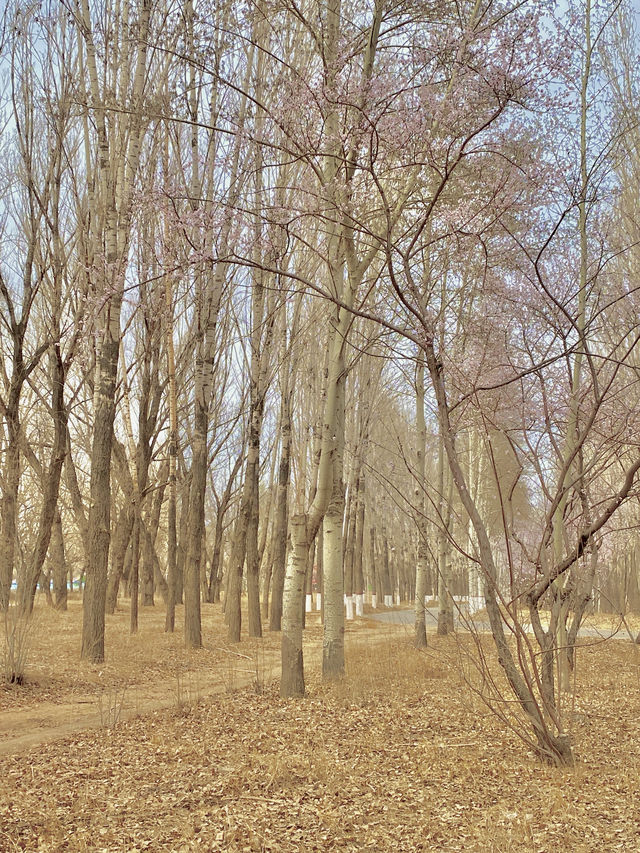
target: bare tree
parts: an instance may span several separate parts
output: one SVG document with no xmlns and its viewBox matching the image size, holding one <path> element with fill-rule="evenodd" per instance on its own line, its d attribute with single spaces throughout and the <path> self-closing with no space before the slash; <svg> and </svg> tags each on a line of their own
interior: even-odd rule
<svg viewBox="0 0 640 853">
<path fill-rule="evenodd" d="M 99 306 L 97 321 L 99 341 L 96 369 L 91 457 L 90 505 L 88 519 L 88 544 L 82 644 L 82 657 L 100 663 L 104 658 L 104 620 L 110 528 L 110 475 L 115 405 L 115 390 L 120 344 L 120 317 L 131 234 L 133 195 L 144 129 L 143 105 L 148 77 L 147 58 L 151 11 L 151 0 L 141 0 L 134 23 L 133 5 L 125 3 L 120 17 L 110 21 L 110 38 L 102 47 L 117 52 L 105 66 L 98 62 L 94 27 L 88 0 L 83 0 L 74 7 L 74 20 L 78 35 L 80 80 L 88 79 L 86 109 L 95 124 L 96 159 L 87 159 L 87 178 L 96 182 L 91 194 L 95 227 L 100 227 L 105 252 L 95 272 L 95 291 Z M 109 108 L 110 91 L 114 93 L 123 111 L 114 111 Z M 89 152 L 95 144 L 87 125 L 85 146 Z M 135 39 L 130 39 L 129 26 L 134 26 Z"/>
</svg>

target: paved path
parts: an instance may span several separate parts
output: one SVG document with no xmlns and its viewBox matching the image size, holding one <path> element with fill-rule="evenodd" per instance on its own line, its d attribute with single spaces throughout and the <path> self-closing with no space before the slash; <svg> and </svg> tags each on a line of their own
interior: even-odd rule
<svg viewBox="0 0 640 853">
<path fill-rule="evenodd" d="M 396 624 L 413 625 L 415 618 L 415 611 L 411 609 L 402 609 L 368 614 L 368 618 L 381 622 Z M 579 629 L 579 637 L 592 637 L 602 639 L 629 639 L 629 634 L 624 624 L 620 624 L 616 630 L 600 629 L 589 626 L 584 626 Z M 466 616 L 461 619 L 457 611 L 454 616 L 456 626 L 465 631 L 471 623 L 475 630 L 481 633 L 491 633 L 490 623 L 484 619 L 477 620 Z M 437 626 L 438 616 L 438 610 L 434 608 L 426 608 L 427 628 Z"/>
</svg>

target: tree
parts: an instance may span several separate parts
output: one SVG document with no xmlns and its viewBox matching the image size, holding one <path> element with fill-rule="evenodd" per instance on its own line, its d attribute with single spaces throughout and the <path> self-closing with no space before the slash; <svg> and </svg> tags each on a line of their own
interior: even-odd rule
<svg viewBox="0 0 640 853">
<path fill-rule="evenodd" d="M 109 21 L 110 37 L 103 47 L 117 52 L 106 67 L 98 63 L 94 28 L 88 0 L 82 0 L 74 9 L 74 22 L 78 33 L 79 67 L 82 81 L 86 70 L 89 87 L 85 100 L 87 113 L 95 123 L 97 154 L 95 162 L 87 161 L 87 176 L 90 181 L 95 174 L 95 188 L 91 189 L 92 225 L 100 230 L 100 245 L 105 244 L 105 253 L 101 259 L 99 248 L 95 249 L 94 291 L 100 305 L 98 316 L 99 343 L 96 367 L 91 457 L 90 506 L 88 520 L 88 548 L 83 613 L 82 657 L 94 662 L 104 661 L 104 618 L 107 578 L 107 560 L 109 548 L 111 491 L 110 484 L 111 455 L 115 412 L 115 389 L 120 346 L 120 317 L 131 234 L 130 228 L 133 209 L 133 195 L 144 129 L 143 102 L 148 79 L 147 57 L 151 14 L 151 0 L 141 0 L 135 22 L 131 21 L 134 10 L 128 2 L 124 5 L 121 18 Z M 114 94 L 124 110 L 120 113 L 109 109 L 107 89 Z M 85 146 L 90 151 L 94 143 L 87 122 Z M 133 24 L 136 39 L 130 39 L 128 29 Z"/>
</svg>

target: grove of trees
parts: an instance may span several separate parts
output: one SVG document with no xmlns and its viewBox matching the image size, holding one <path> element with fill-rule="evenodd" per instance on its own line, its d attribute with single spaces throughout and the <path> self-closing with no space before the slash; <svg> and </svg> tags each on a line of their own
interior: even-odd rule
<svg viewBox="0 0 640 853">
<path fill-rule="evenodd" d="M 105 618 L 117 607 L 130 607 L 132 633 L 138 629 L 139 607 L 166 606 L 166 631 L 182 630 L 187 647 L 202 645 L 201 602 L 223 602 L 230 640 L 282 631 L 282 695 L 304 695 L 303 632 L 306 608 L 323 609 L 323 676 L 343 674 L 345 618 L 403 600 L 415 608 L 415 644 L 427 646 L 425 603 L 437 600 L 439 634 L 485 607 L 504 681 L 484 667 L 483 697 L 543 760 L 564 766 L 574 761 L 559 694 L 570 688 L 578 629 L 589 607 L 619 612 L 640 606 L 638 521 L 640 317 L 637 195 L 640 173 L 637 12 L 630 1 L 473 0 L 34 0 L 5 6 L 0 39 L 2 146 L 0 162 L 0 607 L 30 614 L 39 584 L 61 610 L 74 583 L 83 590 L 83 659 L 104 661 Z"/>
</svg>

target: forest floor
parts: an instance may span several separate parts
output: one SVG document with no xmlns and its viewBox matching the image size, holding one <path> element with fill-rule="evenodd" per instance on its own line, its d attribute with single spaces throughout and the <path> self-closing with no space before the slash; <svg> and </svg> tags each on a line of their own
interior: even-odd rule
<svg viewBox="0 0 640 853">
<path fill-rule="evenodd" d="M 29 652 L 25 685 L 0 685 L 0 851 L 61 851 L 272 851 L 458 851 L 538 853 L 609 851 L 640 853 L 640 649 L 629 641 L 580 640 L 573 691 L 564 698 L 563 716 L 574 741 L 577 763 L 572 771 L 542 766 L 524 742 L 488 707 L 479 694 L 491 692 L 495 709 L 517 725 L 517 710 L 502 691 L 489 637 L 430 635 L 427 650 L 413 649 L 410 627 L 362 620 L 346 626 L 346 677 L 330 685 L 320 679 L 321 628 L 313 615 L 304 639 L 308 695 L 302 700 L 283 700 L 278 696 L 279 636 L 265 632 L 265 638 L 228 646 L 219 605 L 203 606 L 203 650 L 184 651 L 181 634 L 163 634 L 164 608 L 141 611 L 139 634 L 130 637 L 126 611 L 107 618 L 106 661 L 101 667 L 79 662 L 81 607 L 75 600 L 63 615 L 39 606 L 28 636 Z"/>
</svg>

